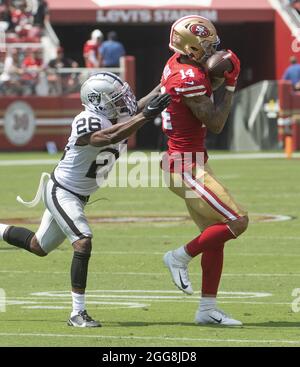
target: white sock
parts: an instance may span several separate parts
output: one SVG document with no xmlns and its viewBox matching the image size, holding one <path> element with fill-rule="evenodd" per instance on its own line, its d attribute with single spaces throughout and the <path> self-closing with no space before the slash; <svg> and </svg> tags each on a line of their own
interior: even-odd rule
<svg viewBox="0 0 300 367">
<path fill-rule="evenodd" d="M 1 224 L 0 222 L 0 240 L 3 240 L 3 236 L 4 232 L 9 225 L 5 224 Z"/>
<path fill-rule="evenodd" d="M 173 256 L 177 259 L 181 261 L 186 264 L 188 264 L 192 259 L 192 257 L 186 253 L 184 246 L 182 246 L 177 249 L 173 251 Z"/>
<path fill-rule="evenodd" d="M 200 310 L 203 311 L 215 308 L 216 306 L 216 298 L 214 297 L 202 297 L 200 301 Z"/>
<path fill-rule="evenodd" d="M 71 291 L 72 298 L 72 302 L 73 310 L 71 313 L 71 317 L 72 317 L 78 314 L 79 311 L 81 311 L 85 310 L 85 294 L 80 294 L 72 292 Z"/>
</svg>

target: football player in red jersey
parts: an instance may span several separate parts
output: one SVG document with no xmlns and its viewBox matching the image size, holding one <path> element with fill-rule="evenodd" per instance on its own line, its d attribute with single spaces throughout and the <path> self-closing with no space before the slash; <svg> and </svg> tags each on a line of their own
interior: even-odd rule
<svg viewBox="0 0 300 367">
<path fill-rule="evenodd" d="M 85 67 L 90 68 L 97 68 L 101 66 L 99 51 L 99 47 L 100 47 L 104 38 L 103 33 L 98 29 L 94 29 L 91 34 L 91 38 L 85 42 L 83 49 L 83 55 L 85 63 Z"/>
<path fill-rule="evenodd" d="M 181 18 L 174 23 L 171 29 L 169 46 L 175 53 L 168 61 L 164 69 L 161 81 L 162 93 L 169 93 L 172 97 L 172 101 L 162 115 L 163 121 L 163 130 L 168 137 L 168 153 L 162 163 L 162 167 L 169 180 L 169 187 L 175 194 L 184 199 L 190 215 L 200 230 L 200 234 L 187 244 L 165 254 L 164 262 L 170 271 L 173 281 L 177 287 L 187 294 L 192 294 L 193 290 L 188 276 L 188 263 L 197 255 L 202 254 L 201 262 L 202 270 L 202 295 L 195 319 L 196 324 L 206 324 L 210 323 L 222 325 L 234 326 L 243 325 L 240 321 L 233 319 L 217 308 L 216 298 L 222 271 L 223 261 L 223 251 L 225 242 L 236 238 L 244 232 L 248 225 L 248 215 L 233 198 L 224 186 L 215 177 L 207 162 L 208 158 L 205 147 L 205 138 L 207 129 L 214 133 L 220 133 L 224 127 L 231 108 L 233 96 L 240 69 L 240 63 L 238 57 L 230 50 L 233 67 L 232 72 L 224 72 L 225 92 L 222 100 L 216 105 L 212 100 L 213 88 L 205 67 L 207 59 L 214 54 L 220 41 L 214 26 L 208 19 L 196 15 L 192 15 Z M 199 157 L 203 158 L 201 165 Z"/>
</svg>

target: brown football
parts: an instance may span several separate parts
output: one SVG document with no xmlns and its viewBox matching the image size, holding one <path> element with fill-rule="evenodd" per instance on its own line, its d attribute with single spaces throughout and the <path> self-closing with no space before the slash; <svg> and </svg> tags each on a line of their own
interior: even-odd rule
<svg viewBox="0 0 300 367">
<path fill-rule="evenodd" d="M 218 51 L 212 56 L 207 60 L 206 64 L 208 69 L 209 75 L 212 78 L 223 78 L 224 76 L 224 72 L 226 71 L 231 72 L 233 69 L 233 65 L 229 57 L 230 57 L 230 53 L 228 51 L 222 50 L 223 51 Z"/>
</svg>

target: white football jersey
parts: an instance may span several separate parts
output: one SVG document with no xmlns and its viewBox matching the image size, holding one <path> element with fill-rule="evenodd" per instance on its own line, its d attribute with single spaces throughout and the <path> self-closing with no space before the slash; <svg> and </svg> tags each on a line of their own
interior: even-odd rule
<svg viewBox="0 0 300 367">
<path fill-rule="evenodd" d="M 116 144 L 100 147 L 88 145 L 81 146 L 76 144 L 78 138 L 87 134 L 93 132 L 111 127 L 112 123 L 103 115 L 96 114 L 90 111 L 86 110 L 75 117 L 72 123 L 72 131 L 70 136 L 63 156 L 54 171 L 54 176 L 57 182 L 63 187 L 77 194 L 87 196 L 96 191 L 99 186 L 99 182 L 105 178 L 120 155 L 122 146 L 124 149 L 124 141 Z"/>
</svg>

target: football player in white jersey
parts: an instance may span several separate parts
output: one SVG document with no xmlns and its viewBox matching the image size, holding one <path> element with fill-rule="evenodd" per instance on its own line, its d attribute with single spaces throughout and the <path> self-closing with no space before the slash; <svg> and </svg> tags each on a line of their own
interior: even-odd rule
<svg viewBox="0 0 300 367">
<path fill-rule="evenodd" d="M 100 72 L 84 82 L 81 88 L 81 100 L 85 110 L 75 117 L 72 124 L 72 131 L 63 156 L 51 175 L 44 173 L 35 199 L 28 204 L 17 198 L 26 205 L 35 206 L 42 196 L 46 208 L 39 228 L 36 233 L 24 228 L 4 224 L 0 224 L 0 238 L 9 244 L 26 250 L 39 256 L 45 256 L 60 245 L 67 238 L 73 246 L 74 252 L 71 267 L 71 277 L 73 309 L 67 325 L 78 327 L 98 327 L 102 324 L 88 316 L 85 305 L 85 292 L 88 270 L 88 264 L 92 247 L 92 233 L 84 212 L 84 208 L 91 194 L 97 190 L 97 168 L 102 167 L 108 163 L 109 159 L 101 159 L 101 155 L 110 154 L 117 158 L 120 153 L 120 145 L 133 133 L 143 126 L 145 122 L 154 118 L 164 110 L 170 102 L 169 94 L 155 95 L 156 89 L 137 103 L 135 97 L 127 83 L 122 81 L 117 75 L 107 72 Z M 125 114 L 129 119 L 125 122 L 121 123 L 117 121 Z"/>
</svg>

